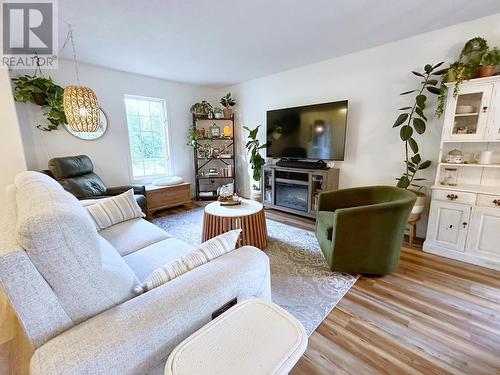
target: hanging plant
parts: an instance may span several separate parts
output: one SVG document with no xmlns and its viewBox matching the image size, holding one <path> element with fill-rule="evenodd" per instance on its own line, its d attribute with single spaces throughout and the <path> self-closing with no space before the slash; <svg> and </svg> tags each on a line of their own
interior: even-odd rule
<svg viewBox="0 0 500 375">
<path fill-rule="evenodd" d="M 43 114 L 50 124 L 44 125 L 40 124 L 36 127 L 41 130 L 48 131 L 56 130 L 60 124 L 66 124 L 66 118 L 63 107 L 63 97 L 64 89 L 60 86 L 54 83 L 51 77 L 47 78 L 34 75 L 35 76 L 23 75 L 12 79 L 14 86 L 14 99 L 19 102 L 25 103 L 29 103 L 40 106 L 43 110 Z"/>
<path fill-rule="evenodd" d="M 436 95 L 440 95 L 440 89 L 437 87 L 438 81 L 435 77 L 445 74 L 447 69 L 436 70 L 443 64 L 443 61 L 433 66 L 429 64 L 425 65 L 424 72 L 411 71 L 414 75 L 422 79 L 420 88 L 404 92 L 400 95 L 405 95 L 417 93 L 411 106 L 400 108 L 401 114 L 399 114 L 392 128 L 400 127 L 400 137 L 405 145 L 405 171 L 398 180 L 397 186 L 406 189 L 410 186 L 421 187 L 413 182 L 424 180 L 423 178 L 415 178 L 418 171 L 428 168 L 431 164 L 430 160 L 424 160 L 419 153 L 419 147 L 414 135 L 416 133 L 422 136 L 426 130 L 427 118 L 424 112 L 426 107 L 427 96 L 423 93 L 429 93 Z"/>
</svg>

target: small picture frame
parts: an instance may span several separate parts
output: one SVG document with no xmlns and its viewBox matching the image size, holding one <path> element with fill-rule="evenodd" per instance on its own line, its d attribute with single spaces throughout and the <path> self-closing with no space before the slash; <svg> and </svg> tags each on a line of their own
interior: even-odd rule
<svg viewBox="0 0 500 375">
<path fill-rule="evenodd" d="M 220 149 L 218 148 L 213 148 L 212 153 L 212 157 L 219 157 L 220 153 Z"/>
<path fill-rule="evenodd" d="M 220 127 L 219 127 L 214 123 L 210 128 L 209 130 L 211 139 L 212 138 L 219 138 L 221 134 Z"/>
</svg>

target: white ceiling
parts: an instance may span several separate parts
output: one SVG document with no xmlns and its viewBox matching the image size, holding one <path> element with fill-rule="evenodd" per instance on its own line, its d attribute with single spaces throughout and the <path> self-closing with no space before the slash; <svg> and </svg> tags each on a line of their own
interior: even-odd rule
<svg viewBox="0 0 500 375">
<path fill-rule="evenodd" d="M 484 16 L 500 12 L 500 0 L 229 0 L 84 0 L 60 0 L 59 5 L 59 19 L 73 25 L 79 61 L 130 72 L 172 80 L 218 87 L 228 85 L 353 52 Z M 65 39 L 67 26 L 61 21 L 59 27 L 60 46 Z M 72 58 L 69 45 L 62 53 L 62 58 Z"/>
</svg>

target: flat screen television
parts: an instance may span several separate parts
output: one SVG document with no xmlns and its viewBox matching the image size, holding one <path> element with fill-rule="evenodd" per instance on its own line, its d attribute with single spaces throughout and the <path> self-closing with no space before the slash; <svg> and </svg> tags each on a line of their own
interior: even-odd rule
<svg viewBox="0 0 500 375">
<path fill-rule="evenodd" d="M 327 160 L 339 161 L 344 160 L 345 139 L 346 133 L 348 101 L 341 101 L 267 111 L 267 157 L 278 158 L 298 159 Z"/>
</svg>

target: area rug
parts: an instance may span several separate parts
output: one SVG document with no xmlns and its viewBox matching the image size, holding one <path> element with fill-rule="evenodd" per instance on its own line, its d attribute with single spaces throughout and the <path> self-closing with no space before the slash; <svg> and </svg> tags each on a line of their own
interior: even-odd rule
<svg viewBox="0 0 500 375">
<path fill-rule="evenodd" d="M 344 273 L 331 272 L 326 263 L 313 232 L 307 231 L 267 219 L 269 242 L 265 253 L 270 257 L 271 271 L 271 289 L 273 301 L 285 309 L 298 319 L 304 326 L 309 335 L 314 331 L 357 280 L 358 276 Z M 197 208 L 190 211 L 170 215 L 153 220 L 153 223 L 164 229 L 174 237 L 194 245 L 201 243 L 201 237 L 203 214 L 203 208 Z"/>
</svg>

